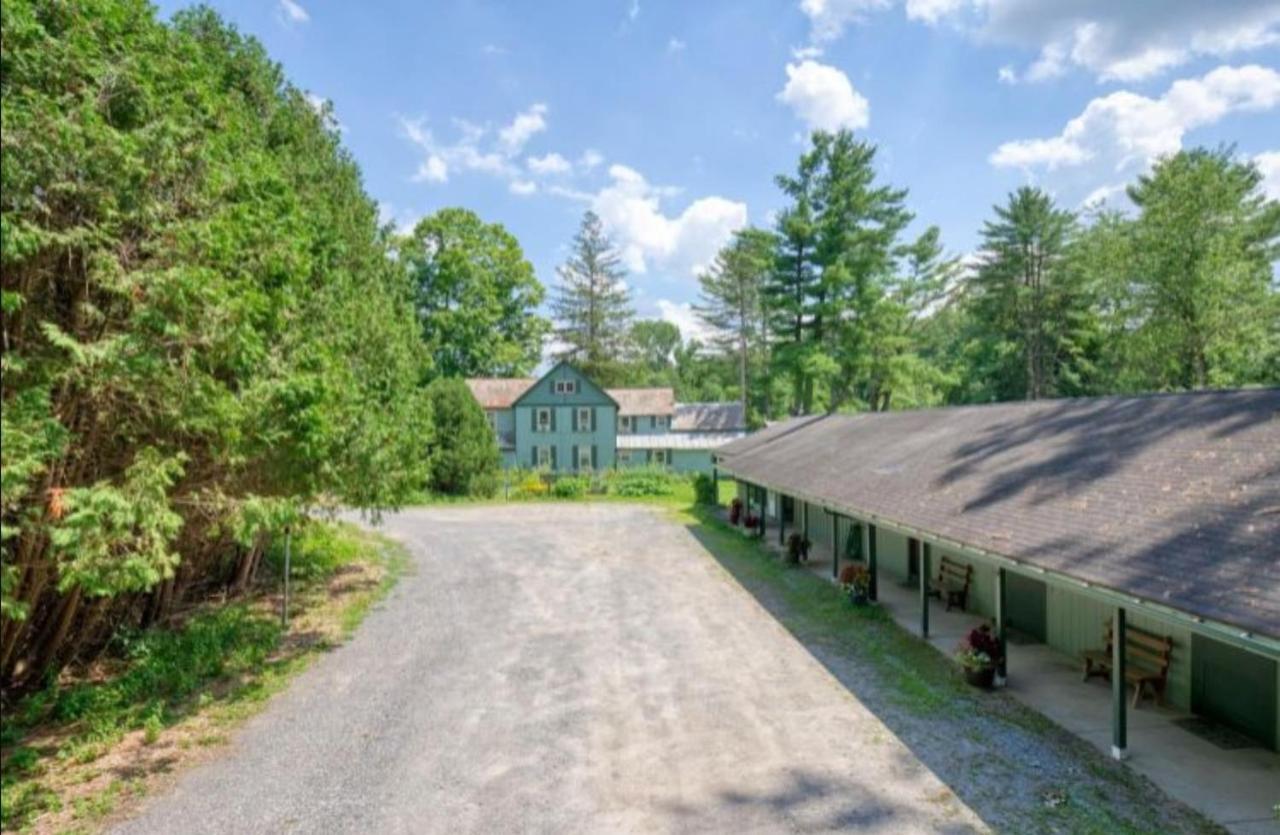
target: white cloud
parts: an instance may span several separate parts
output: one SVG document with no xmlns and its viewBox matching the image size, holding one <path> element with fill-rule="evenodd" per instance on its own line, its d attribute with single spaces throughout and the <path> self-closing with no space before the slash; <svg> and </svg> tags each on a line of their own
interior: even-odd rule
<svg viewBox="0 0 1280 835">
<path fill-rule="evenodd" d="M 1156 76 L 1197 57 L 1221 57 L 1280 43 L 1280 4 L 1273 0 L 1237 0 L 1228 3 L 1209 0 L 1161 0 L 1157 2 L 1118 2 L 1114 0 L 907 0 L 907 16 L 931 22 L 950 16 L 984 40 L 1035 49 L 1040 55 L 1019 78 L 1028 81 L 1042 81 L 1060 76 L 1072 68 L 1082 69 L 1105 81 L 1135 81 Z"/>
<path fill-rule="evenodd" d="M 279 0 L 277 11 L 277 15 L 279 19 L 287 24 L 300 23 L 307 23 L 310 19 L 309 15 L 304 7 L 294 0 Z"/>
<path fill-rule="evenodd" d="M 788 80 L 782 91 L 777 94 L 777 99 L 790 106 L 794 113 L 807 124 L 810 129 L 834 131 L 842 128 L 857 129 L 865 127 L 869 120 L 869 106 L 867 100 L 857 92 L 845 74 L 837 68 L 810 60 L 786 65 Z"/>
<path fill-rule="evenodd" d="M 1007 84 L 1013 84 L 1017 82 L 1017 74 L 1011 66 L 1006 65 L 999 68 L 998 73 L 998 79 L 1000 83 Z"/>
<path fill-rule="evenodd" d="M 706 345 L 714 335 L 714 331 L 700 318 L 689 302 L 678 303 L 665 298 L 656 300 L 660 318 L 677 326 L 685 343 L 694 339 Z"/>
<path fill-rule="evenodd" d="M 661 200 L 678 195 L 679 189 L 652 185 L 638 172 L 621 164 L 609 168 L 611 183 L 590 197 L 590 205 L 600 217 L 618 245 L 625 264 L 632 272 L 645 273 L 652 266 L 659 266 L 678 275 L 692 275 L 705 267 L 736 230 L 747 224 L 746 204 L 717 196 L 699 198 L 688 205 L 680 214 L 672 216 L 662 212 Z"/>
<path fill-rule="evenodd" d="M 406 235 L 411 233 L 418 222 L 422 218 L 421 214 L 410 210 L 398 209 L 390 202 L 379 202 L 379 225 L 393 224 L 396 234 L 401 235 Z"/>
<path fill-rule="evenodd" d="M 509 187 L 509 191 L 513 194 L 520 196 L 528 196 L 537 192 L 537 184 L 533 181 L 522 179 L 511 180 Z"/>
<path fill-rule="evenodd" d="M 540 157 L 526 157 L 526 164 L 529 170 L 537 174 L 562 174 L 570 172 L 572 168 L 571 163 L 560 154 L 553 152 Z"/>
<path fill-rule="evenodd" d="M 687 45 L 683 40 L 672 36 L 667 43 L 667 53 L 676 53 L 684 51 Z"/>
<path fill-rule="evenodd" d="M 917 20 L 931 25 L 954 13 L 963 7 L 967 0 L 906 0 L 906 14 L 909 19 Z"/>
<path fill-rule="evenodd" d="M 1262 190 L 1268 199 L 1280 201 L 1280 150 L 1261 153 L 1253 157 L 1253 161 L 1263 175 Z"/>
<path fill-rule="evenodd" d="M 530 138 L 546 129 L 546 118 L 547 108 L 545 104 L 536 103 L 525 111 L 518 114 L 510 124 L 499 130 L 499 141 L 508 154 L 517 154 Z"/>
<path fill-rule="evenodd" d="M 641 11 L 641 7 L 640 0 L 631 0 L 627 12 L 627 16 L 630 21 L 635 21 L 638 17 Z"/>
<path fill-rule="evenodd" d="M 594 149 L 587 149 L 581 156 L 578 161 L 578 166 L 585 171 L 591 171 L 605 161 L 603 155 Z"/>
<path fill-rule="evenodd" d="M 989 158 L 995 166 L 1052 169 L 1097 160 L 1113 163 L 1114 170 L 1150 163 L 1154 158 L 1180 150 L 1186 132 L 1218 121 L 1236 111 L 1264 111 L 1280 105 L 1280 72 L 1257 65 L 1238 67 L 1220 67 L 1199 78 L 1178 80 L 1161 97 L 1154 99 L 1123 90 L 1092 100 L 1080 115 L 1071 120 L 1057 137 L 1004 142 Z"/>
<path fill-rule="evenodd" d="M 811 38 L 816 43 L 833 41 L 841 36 L 848 25 L 863 21 L 868 13 L 886 8 L 892 5 L 892 0 L 800 0 L 800 10 L 810 19 Z"/>
<path fill-rule="evenodd" d="M 1113 202 L 1113 198 L 1125 194 L 1126 187 L 1125 183 L 1113 183 L 1100 186 L 1092 190 L 1081 202 L 1080 207 L 1084 209 L 1093 209 L 1102 208 Z"/>
</svg>

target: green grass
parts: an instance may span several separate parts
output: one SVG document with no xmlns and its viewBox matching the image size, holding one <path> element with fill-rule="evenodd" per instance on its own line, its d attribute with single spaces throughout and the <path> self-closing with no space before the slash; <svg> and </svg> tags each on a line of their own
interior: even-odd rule
<svg viewBox="0 0 1280 835">
<path fill-rule="evenodd" d="M 255 599 L 199 610 L 178 629 L 155 629 L 118 635 L 110 649 L 113 673 L 100 680 L 47 688 L 27 698 L 6 713 L 2 738 L 4 767 L 0 782 L 0 823 L 6 831 L 22 829 L 40 815 L 67 807 L 59 789 L 94 778 L 85 768 L 111 751 L 126 735 L 140 730 L 142 745 L 153 746 L 169 728 L 196 717 L 215 727 L 231 727 L 255 712 L 333 641 L 322 640 L 297 648 L 287 645 L 277 611 Z M 318 523 L 307 526 L 294 540 L 290 571 L 296 585 L 295 628 L 306 630 L 330 629 L 341 639 L 349 636 L 376 603 L 390 590 L 407 566 L 407 555 L 400 545 L 347 524 Z M 130 796 L 146 787 L 113 785 L 92 794 L 72 797 L 73 815 L 80 823 L 100 821 L 114 809 L 124 788 Z M 346 596 L 339 607 L 328 606 L 328 581 L 355 564 L 377 566 L 377 581 Z M 193 744 L 203 746 L 225 741 L 225 734 L 200 733 Z M 268 571 L 280 572 L 282 548 L 268 554 Z"/>
</svg>

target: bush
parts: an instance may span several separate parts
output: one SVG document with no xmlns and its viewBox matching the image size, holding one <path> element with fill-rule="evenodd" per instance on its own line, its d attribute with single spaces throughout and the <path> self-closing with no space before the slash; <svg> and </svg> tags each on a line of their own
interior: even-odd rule
<svg viewBox="0 0 1280 835">
<path fill-rule="evenodd" d="M 513 489 L 511 494 L 512 498 L 536 498 L 546 496 L 550 489 L 540 474 L 530 471 L 521 471 L 512 474 Z"/>
<path fill-rule="evenodd" d="M 713 506 L 718 504 L 717 487 L 716 481 L 710 475 L 699 473 L 694 476 L 693 483 L 696 502 L 701 505 Z"/>
<path fill-rule="evenodd" d="M 441 378 L 432 382 L 427 389 L 436 425 L 440 427 L 431 456 L 431 489 L 437 492 L 452 495 L 490 496 L 496 493 L 500 456 L 496 438 L 482 409 L 463 380 L 455 378 Z"/>
<path fill-rule="evenodd" d="M 591 485 L 590 479 L 585 476 L 565 476 L 557 479 L 553 484 L 550 493 L 557 498 L 579 498 L 586 495 Z"/>
<path fill-rule="evenodd" d="M 616 471 L 610 476 L 609 485 L 610 492 L 617 496 L 628 497 L 667 496 L 673 493 L 679 477 L 664 468 L 643 468 L 621 469 Z"/>
<path fill-rule="evenodd" d="M 290 574 L 294 580 L 310 580 L 327 578 L 343 566 L 358 560 L 365 552 L 368 545 L 345 524 L 311 519 L 296 526 L 290 544 Z M 276 576 L 283 576 L 285 535 L 279 534 L 273 537 L 264 555 L 265 561 Z"/>
</svg>

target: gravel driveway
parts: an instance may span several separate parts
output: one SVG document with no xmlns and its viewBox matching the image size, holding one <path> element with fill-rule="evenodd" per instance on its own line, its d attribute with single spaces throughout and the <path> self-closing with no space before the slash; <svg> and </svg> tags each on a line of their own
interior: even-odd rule
<svg viewBox="0 0 1280 835">
<path fill-rule="evenodd" d="M 766 831 L 965 832 L 986 829 L 980 820 L 710 557 L 686 530 L 656 508 L 579 503 L 418 509 L 386 518 L 385 529 L 410 546 L 414 567 L 350 642 L 322 659 L 238 733 L 228 754 L 181 777 L 173 791 L 152 801 L 122 832 L 503 832 Z"/>
</svg>

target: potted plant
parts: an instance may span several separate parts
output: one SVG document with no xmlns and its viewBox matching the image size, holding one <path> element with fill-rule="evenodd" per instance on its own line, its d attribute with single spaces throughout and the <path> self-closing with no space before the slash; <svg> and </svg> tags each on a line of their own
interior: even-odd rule
<svg viewBox="0 0 1280 835">
<path fill-rule="evenodd" d="M 739 525 L 742 519 L 743 511 L 743 503 L 741 499 L 736 497 L 731 500 L 729 511 L 729 518 L 730 524 L 735 526 Z"/>
<path fill-rule="evenodd" d="M 972 685 L 984 689 L 989 689 L 993 686 L 995 671 L 1001 657 L 1000 644 L 988 625 L 984 624 L 970 631 L 957 649 L 956 657 L 964 672 L 966 681 Z"/>
<path fill-rule="evenodd" d="M 856 606 L 862 606 L 868 604 L 871 575 L 867 567 L 861 564 L 852 564 L 844 566 L 841 570 L 838 578 L 842 589 L 848 596 L 851 603 Z"/>
<path fill-rule="evenodd" d="M 744 520 L 745 527 L 750 531 L 756 531 L 759 526 L 760 521 L 759 516 L 752 512 L 747 511 Z"/>
<path fill-rule="evenodd" d="M 793 532 L 788 536 L 787 541 L 786 559 L 789 564 L 797 564 L 808 559 L 808 553 L 811 545 L 811 541 L 798 532 Z"/>
</svg>

